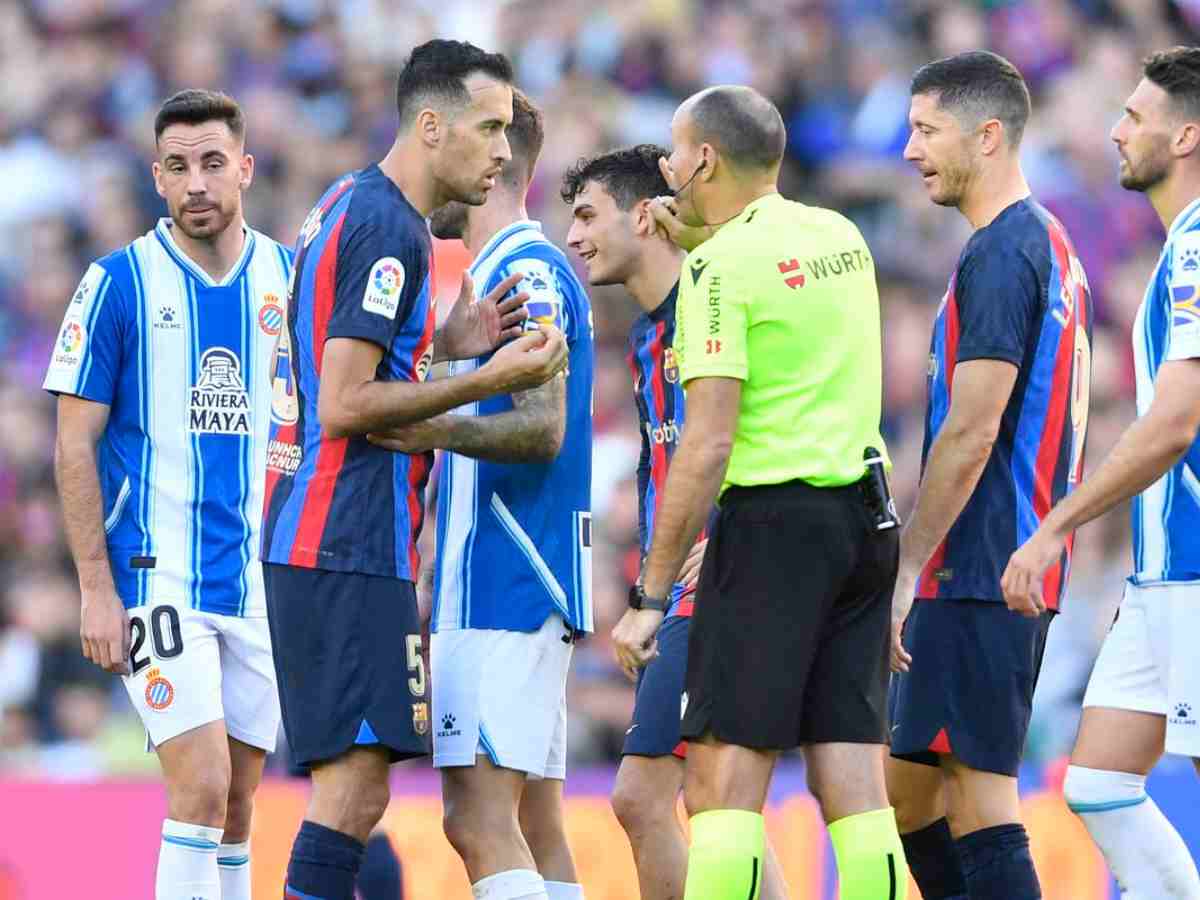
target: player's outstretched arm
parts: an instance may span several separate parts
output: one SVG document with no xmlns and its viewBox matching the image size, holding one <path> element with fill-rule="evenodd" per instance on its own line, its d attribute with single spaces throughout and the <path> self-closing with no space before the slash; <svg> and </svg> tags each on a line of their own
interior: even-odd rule
<svg viewBox="0 0 1200 900">
<path fill-rule="evenodd" d="M 528 332 L 500 349 L 484 366 L 460 375 L 425 382 L 377 381 L 375 375 L 383 353 L 379 345 L 353 338 L 331 338 L 325 343 L 320 379 L 318 418 L 327 436 L 334 439 L 389 430 L 435 416 L 466 403 L 475 402 L 497 394 L 513 393 L 541 385 L 555 376 L 567 363 L 567 347 L 562 332 L 552 326 L 542 324 L 537 332 Z"/>
<path fill-rule="evenodd" d="M 565 437 L 566 417 L 566 378 L 561 373 L 540 387 L 513 394 L 513 410 L 486 416 L 470 416 L 448 413 L 384 433 L 367 436 L 373 443 L 398 452 L 419 453 L 434 449 L 445 449 L 478 459 L 504 463 L 550 463 L 557 457 Z"/>
<path fill-rule="evenodd" d="M 1200 426 L 1200 358 L 1169 361 L 1161 367 L 1155 380 L 1155 398 L 1146 413 L 1127 428 L 1102 464 L 1047 515 L 1033 536 L 1012 555 L 1001 582 L 1008 607 L 1029 616 L 1044 610 L 1041 588 L 1043 574 L 1061 553 L 1068 536 L 1080 526 L 1096 518 L 1155 483 L 1180 460 L 1194 443 Z"/>
<path fill-rule="evenodd" d="M 506 297 L 523 279 L 523 273 L 512 274 L 502 281 L 480 301 L 475 299 L 473 283 L 469 271 L 463 271 L 461 292 L 434 337 L 434 363 L 446 360 L 472 359 L 490 351 L 500 344 L 521 335 L 523 321 L 529 316 L 524 305 L 530 294 L 522 291 Z"/>
<path fill-rule="evenodd" d="M 96 462 L 96 447 L 108 421 L 110 409 L 108 405 L 69 395 L 60 395 L 58 401 L 54 467 L 68 542 L 78 572 L 81 595 L 81 643 L 84 656 L 109 672 L 127 673 L 130 642 L 130 626 L 124 606 L 116 592 L 107 549 L 102 496 Z"/>
<path fill-rule="evenodd" d="M 913 601 L 920 572 L 966 506 L 981 476 L 998 435 L 1002 418 L 1018 374 L 1018 367 L 1006 361 L 989 359 L 963 361 L 955 368 L 951 395 L 952 399 L 944 426 L 931 447 L 913 513 L 902 535 L 899 570 L 893 600 L 893 637 L 892 668 L 898 671 L 906 671 L 911 660 L 900 641 L 900 633 Z"/>
</svg>

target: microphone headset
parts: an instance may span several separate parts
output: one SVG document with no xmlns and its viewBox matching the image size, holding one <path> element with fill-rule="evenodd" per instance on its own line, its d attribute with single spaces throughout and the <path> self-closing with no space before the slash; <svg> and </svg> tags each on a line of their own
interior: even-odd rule
<svg viewBox="0 0 1200 900">
<path fill-rule="evenodd" d="M 674 191 L 674 196 L 677 198 L 681 197 L 683 193 L 692 183 L 698 175 L 707 165 L 707 159 L 702 158 L 692 174 L 678 190 Z M 730 221 L 738 215 L 740 215 L 740 211 L 729 218 L 721 222 L 713 223 L 707 223 L 701 216 L 700 227 L 718 227 Z M 695 210 L 695 205 L 693 202 L 693 210 L 699 218 L 698 210 Z"/>
</svg>

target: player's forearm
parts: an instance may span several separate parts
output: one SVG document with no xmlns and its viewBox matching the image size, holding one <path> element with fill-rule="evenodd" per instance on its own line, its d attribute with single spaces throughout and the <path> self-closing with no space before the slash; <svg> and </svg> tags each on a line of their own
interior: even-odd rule
<svg viewBox="0 0 1200 900">
<path fill-rule="evenodd" d="M 113 581 L 104 528 L 103 501 L 96 464 L 94 447 L 88 440 L 67 438 L 60 434 L 56 441 L 54 462 L 55 476 L 61 503 L 67 540 L 78 572 L 81 590 L 113 590 Z"/>
<path fill-rule="evenodd" d="M 1178 462 L 1190 447 L 1196 435 L 1181 432 L 1151 414 L 1135 420 L 1123 434 L 1108 456 L 1096 470 L 1048 514 L 1041 527 L 1061 537 L 1065 537 L 1084 524 L 1102 515 L 1155 483 Z"/>
<path fill-rule="evenodd" d="M 954 432 L 945 431 L 935 440 L 930 452 L 918 494 L 917 502 L 901 540 L 900 569 L 902 576 L 913 577 L 923 568 L 965 507 L 977 485 L 991 452 L 994 441 L 976 432 L 965 431 Z"/>
<path fill-rule="evenodd" d="M 445 432 L 442 448 L 475 458 L 502 463 L 550 463 L 557 457 L 565 436 L 565 376 L 557 376 L 542 387 L 513 394 L 513 410 L 486 416 L 443 416 Z"/>
<path fill-rule="evenodd" d="M 657 512 L 652 543 L 643 568 L 643 588 L 649 597 L 666 598 L 677 577 L 689 551 L 703 527 L 716 500 L 726 471 L 731 451 L 730 443 L 714 441 L 700 429 L 685 430 L 680 446 L 674 455 L 669 469 L 662 499 Z"/>
<path fill-rule="evenodd" d="M 333 439 L 384 431 L 428 419 L 462 405 L 484 399 L 494 393 L 490 378 L 484 370 L 476 369 L 453 377 L 422 382 L 394 381 L 368 381 L 346 388 L 331 403 L 320 406 L 321 424 L 328 437 Z"/>
</svg>

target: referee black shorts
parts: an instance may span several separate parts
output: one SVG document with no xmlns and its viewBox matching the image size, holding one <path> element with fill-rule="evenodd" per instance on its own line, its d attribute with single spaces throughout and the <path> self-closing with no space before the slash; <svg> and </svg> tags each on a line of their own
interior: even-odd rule
<svg viewBox="0 0 1200 900">
<path fill-rule="evenodd" d="M 898 563 L 898 534 L 873 530 L 857 485 L 825 489 L 794 481 L 777 485 L 727 489 L 700 574 L 690 638 L 682 737 L 693 740 L 708 734 L 723 742 L 753 748 L 782 750 L 809 743 L 844 742 L 886 744 L 891 604 Z"/>
</svg>

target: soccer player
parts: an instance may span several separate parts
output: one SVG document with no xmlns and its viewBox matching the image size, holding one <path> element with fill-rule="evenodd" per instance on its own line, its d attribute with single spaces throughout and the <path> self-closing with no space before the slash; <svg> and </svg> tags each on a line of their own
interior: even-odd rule
<svg viewBox="0 0 1200 900">
<path fill-rule="evenodd" d="M 904 156 L 917 167 L 932 202 L 957 208 L 974 228 L 934 320 L 922 480 L 916 505 L 903 536 L 893 615 L 892 739 L 887 781 L 908 858 L 923 897 L 1020 900 L 1042 896 L 1018 808 L 1017 776 L 1049 622 L 1064 592 L 1069 566 L 1069 541 L 1043 584 L 1045 612 L 1028 620 L 1005 608 L 999 580 L 1006 559 L 1080 476 L 1087 421 L 1092 311 L 1086 278 L 1063 226 L 1031 198 L 1017 155 L 1030 108 L 1029 94 L 1021 75 L 1007 60 L 988 52 L 970 52 L 930 63 L 917 71 L 911 84 L 910 135 Z"/>
<path fill-rule="evenodd" d="M 593 352 L 591 311 L 585 291 L 564 256 L 528 217 L 524 202 L 544 138 L 543 113 L 521 93 L 513 91 L 513 120 L 506 133 L 512 152 L 484 206 L 451 203 L 435 212 L 430 225 L 437 238 L 461 238 L 475 256 L 466 277 L 485 293 L 521 274 L 529 327 L 548 322 L 564 332 L 570 353 L 567 372 L 534 389 L 495 397 L 371 439 L 391 448 L 415 453 L 446 449 L 438 502 L 438 549 L 430 656 L 433 688 L 434 765 L 441 770 L 446 834 L 465 864 L 476 898 L 582 899 L 562 821 L 562 791 L 566 769 L 566 682 L 575 637 L 593 629 L 590 593 L 591 520 L 590 516 Z M 489 364 L 487 355 L 451 364 L 452 375 L 462 376 Z"/>
<path fill-rule="evenodd" d="M 660 166 L 676 198 L 656 198 L 649 206 L 659 228 L 686 250 L 677 302 L 675 348 L 686 393 L 688 422 L 668 473 L 648 555 L 629 602 L 638 613 L 618 624 L 613 637 L 622 665 L 640 668 L 657 652 L 654 641 L 683 562 L 719 496 L 721 509 L 702 562 L 689 642 L 682 734 L 689 741 L 684 793 L 692 823 L 685 900 L 751 900 L 759 896 L 765 848 L 762 809 L 778 752 L 802 745 L 811 789 L 819 801 L 836 852 L 842 900 L 893 900 L 906 894 L 903 853 L 883 782 L 889 610 L 898 541 L 886 518 L 884 492 L 867 493 L 865 450 L 884 450 L 879 428 L 882 383 L 878 298 L 871 255 L 855 225 L 836 213 L 787 201 L 776 186 L 787 136 L 775 105 L 749 87 L 725 86 L 701 91 L 679 106 L 672 121 L 673 152 Z"/>
<path fill-rule="evenodd" d="M 567 244 L 583 257 L 591 285 L 623 284 L 642 310 L 631 331 L 629 359 L 643 445 L 638 467 L 639 531 L 642 556 L 648 551 L 670 461 L 678 445 L 685 418 L 684 394 L 674 348 L 676 303 L 683 252 L 660 232 L 649 209 L 653 198 L 671 193 L 658 164 L 667 151 L 654 145 L 641 145 L 582 160 L 564 175 L 561 196 L 573 209 Z M 707 540 L 702 531 L 671 590 L 669 606 L 655 636 L 659 653 L 638 673 L 633 723 L 627 732 L 612 798 L 613 808 L 630 841 L 636 863 L 642 900 L 675 900 L 683 895 L 688 845 L 675 808 L 683 784 L 686 743 L 680 740 L 680 715 L 685 685 L 689 625 L 695 601 L 695 584 Z M 787 896 L 775 856 L 768 846 L 762 894 L 767 899 Z"/>
<path fill-rule="evenodd" d="M 1112 135 L 1120 155 L 1120 183 L 1126 189 L 1145 192 L 1167 230 L 1166 242 L 1133 328 L 1138 417 L 1095 473 L 1050 512 L 1036 531 L 1011 558 L 1002 583 L 1010 608 L 1035 616 L 1045 604 L 1039 586 L 1069 542 L 1071 531 L 1133 497 L 1134 566 L 1117 619 L 1104 643 L 1089 682 L 1081 723 L 1064 786 L 1065 797 L 1104 853 L 1126 897 L 1200 899 L 1200 875 L 1182 840 L 1145 791 L 1145 778 L 1165 751 L 1190 756 L 1200 768 L 1200 715 L 1193 711 L 1200 697 L 1200 661 L 1195 644 L 1200 629 L 1200 393 L 1200 113 L 1200 47 L 1179 47 L 1151 55 Z"/>
<path fill-rule="evenodd" d="M 516 282 L 513 278 L 478 304 L 461 295 L 437 334 L 430 294 L 430 238 L 424 217 L 451 199 L 481 205 L 510 155 L 505 129 L 512 119 L 511 66 L 505 58 L 462 42 L 433 40 L 414 49 L 398 80 L 399 135 L 383 161 L 336 181 L 311 213 L 297 242 L 297 258 L 276 380 L 263 529 L 264 574 L 285 730 L 296 760 L 312 767 L 313 794 L 293 850 L 287 877 L 287 897 L 351 900 L 366 838 L 387 807 L 389 763 L 427 752 L 428 709 L 414 586 L 428 456 L 394 453 L 367 442 L 366 434 L 413 422 L 489 396 L 533 387 L 552 378 L 566 361 L 563 336 L 551 325 L 511 341 L 483 366 L 453 378 L 425 381 L 434 358 L 474 357 L 521 329 L 520 293 L 500 307 L 494 302 Z"/>
<path fill-rule="evenodd" d="M 242 195 L 252 181 L 255 160 L 245 150 L 245 117 L 235 100 L 219 92 L 186 89 L 165 100 L 154 121 L 158 157 L 151 171 L 169 212 L 152 231 L 91 265 L 68 306 L 44 386 L 59 397 L 55 468 L 68 539 L 80 578 L 82 652 L 105 670 L 120 674 L 162 766 L 169 800 L 156 876 L 156 900 L 247 900 L 250 896 L 249 840 L 252 808 L 266 753 L 274 749 L 279 713 L 257 544 L 271 400 L 269 369 L 290 271 L 290 252 L 243 222 Z"/>
</svg>

